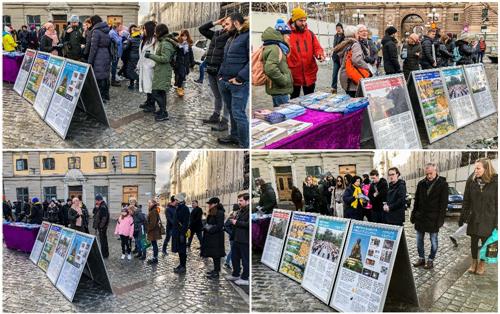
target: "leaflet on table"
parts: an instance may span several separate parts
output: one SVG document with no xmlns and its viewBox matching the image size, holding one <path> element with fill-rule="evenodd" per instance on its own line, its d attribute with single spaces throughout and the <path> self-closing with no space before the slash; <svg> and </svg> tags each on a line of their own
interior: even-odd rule
<svg viewBox="0 0 500 314">
<path fill-rule="evenodd" d="M 382 312 L 384 307 L 386 294 L 399 243 L 400 227 L 352 221 L 350 231 L 347 237 L 347 243 L 342 257 L 340 269 L 338 273 L 330 306 L 340 311 L 347 312 Z"/>
<path fill-rule="evenodd" d="M 279 271 L 288 277 L 301 283 L 302 281 L 311 245 L 316 227 L 317 215 L 294 212 L 292 216 L 292 221 L 289 229 L 284 251 Z"/>
<path fill-rule="evenodd" d="M 57 84 L 45 118 L 46 123 L 50 125 L 61 137 L 65 137 L 74 113 L 75 108 L 79 98 L 88 70 L 88 65 L 66 61 L 60 77 Z"/>
<path fill-rule="evenodd" d="M 59 241 L 60 236 L 61 234 L 62 226 L 56 225 L 52 225 L 49 232 L 41 253 L 40 257 L 38 261 L 38 265 L 42 270 L 46 272 L 53 256 Z"/>
<path fill-rule="evenodd" d="M 95 237 L 89 235 L 85 235 L 80 233 L 76 233 L 73 240 L 69 251 L 66 257 L 61 271 L 57 281 L 56 286 L 63 294 L 67 298 L 72 301 L 77 288 L 90 251 Z"/>
<path fill-rule="evenodd" d="M 34 50 L 28 49 L 25 53 L 23 60 L 14 85 L 13 90 L 17 92 L 20 96 L 22 94 L 27 80 L 33 63 L 36 55 L 36 51 Z"/>
<path fill-rule="evenodd" d="M 349 226 L 349 220 L 345 219 L 322 216 L 318 218 L 317 228 L 311 248 L 304 275 L 302 286 L 324 302 L 328 304 L 335 280 L 341 256 Z"/>
<path fill-rule="evenodd" d="M 62 69 L 65 61 L 63 58 L 57 57 L 52 55 L 49 60 L 47 69 L 43 78 L 40 88 L 39 93 L 37 93 L 36 98 L 34 104 L 34 108 L 41 117 L 44 118 L 49 105 L 54 93 L 55 88 L 57 80 Z"/>
<path fill-rule="evenodd" d="M 75 231 L 64 227 L 61 231 L 61 235 L 58 243 L 47 270 L 46 274 L 50 281 L 55 285 L 63 265 L 73 239 L 75 235 Z"/>
<path fill-rule="evenodd" d="M 48 65 L 49 57 L 50 59 L 50 54 L 42 52 L 38 52 L 35 59 L 26 83 L 24 91 L 22 96 L 30 103 L 33 104 L 39 89 L 44 75 Z"/>
<path fill-rule="evenodd" d="M 271 220 L 265 244 L 261 260 L 262 263 L 268 266 L 272 269 L 276 271 L 278 270 L 285 241 L 287 231 L 291 215 L 290 211 L 275 209 L 272 214 Z"/>
<path fill-rule="evenodd" d="M 273 125 L 260 131 L 252 134 L 253 139 L 252 144 L 254 148 L 260 148 L 280 140 L 288 136 L 287 130 Z"/>
<path fill-rule="evenodd" d="M 485 117 L 497 111 L 496 105 L 493 100 L 487 78 L 485 70 L 484 65 L 479 63 L 464 66 L 465 74 L 469 84 L 474 101 L 475 106 L 480 118 Z"/>
<path fill-rule="evenodd" d="M 428 136 L 431 143 L 447 135 L 456 131 L 457 129 L 448 105 L 448 100 L 444 87 L 444 83 L 439 71 L 440 70 L 432 70 L 434 71 L 413 72 L 415 86 L 418 96 Z"/>
<path fill-rule="evenodd" d="M 47 222 L 42 222 L 36 239 L 30 255 L 30 259 L 33 263 L 37 264 L 39 258 L 46 238 L 51 224 Z"/>
<path fill-rule="evenodd" d="M 468 88 L 463 70 L 461 67 L 454 67 L 452 68 L 446 68 L 441 70 L 442 73 L 445 80 L 447 90 L 450 101 L 450 106 L 454 121 L 455 121 L 458 128 L 465 126 L 477 120 L 478 116 L 472 101 L 472 98 Z"/>
</svg>

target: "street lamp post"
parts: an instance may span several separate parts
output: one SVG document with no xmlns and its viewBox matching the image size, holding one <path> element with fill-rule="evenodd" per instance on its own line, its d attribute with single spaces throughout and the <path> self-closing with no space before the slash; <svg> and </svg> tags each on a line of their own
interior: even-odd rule
<svg viewBox="0 0 500 314">
<path fill-rule="evenodd" d="M 115 174 L 116 172 L 116 161 L 115 156 L 112 156 L 111 161 L 114 171 Z"/>
<path fill-rule="evenodd" d="M 431 23 L 430 22 L 430 26 L 432 29 L 436 29 L 437 28 L 437 24 L 436 23 L 439 19 L 440 14 L 436 13 L 436 8 L 432 8 L 430 13 L 427 15 Z"/>
<path fill-rule="evenodd" d="M 355 11 L 357 12 L 352 15 L 353 19 L 357 19 L 357 24 L 359 24 L 361 19 L 364 19 L 364 14 L 361 14 L 361 10 L 359 9 L 358 9 Z"/>
</svg>

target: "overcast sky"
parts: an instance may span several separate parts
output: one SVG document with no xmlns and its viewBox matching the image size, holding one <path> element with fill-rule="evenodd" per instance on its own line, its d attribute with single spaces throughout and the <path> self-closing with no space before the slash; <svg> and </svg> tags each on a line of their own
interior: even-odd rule
<svg viewBox="0 0 500 314">
<path fill-rule="evenodd" d="M 175 151 L 167 151 L 164 150 L 156 152 L 156 193 L 158 193 L 164 184 L 170 181 L 170 166 L 173 159 L 175 155 Z"/>
</svg>

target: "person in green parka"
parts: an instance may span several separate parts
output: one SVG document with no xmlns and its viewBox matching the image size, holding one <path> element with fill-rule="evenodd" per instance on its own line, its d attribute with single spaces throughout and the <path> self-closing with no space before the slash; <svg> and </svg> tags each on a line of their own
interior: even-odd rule
<svg viewBox="0 0 500 314">
<path fill-rule="evenodd" d="M 262 39 L 264 47 L 263 53 L 264 71 L 269 80 L 266 82 L 266 93 L 272 96 L 273 102 L 273 106 L 275 107 L 289 102 L 289 96 L 293 91 L 293 82 L 291 72 L 287 63 L 287 56 L 290 50 L 288 42 L 288 38 L 291 31 L 287 24 L 282 19 L 278 19 L 275 28 L 269 27 L 266 29 L 262 35 Z"/>
<path fill-rule="evenodd" d="M 172 70 L 171 62 L 175 54 L 177 42 L 169 36 L 169 32 L 168 27 L 164 24 L 158 24 L 155 29 L 155 34 L 158 44 L 155 55 L 148 51 L 145 54 L 145 58 L 149 58 L 155 62 L 153 77 L 152 92 L 154 103 L 158 103 L 159 111 L 155 112 L 155 121 L 163 121 L 168 120 L 168 114 L 166 109 L 167 101 L 167 91 L 171 88 Z M 155 108 L 153 103 L 153 107 L 147 107 L 143 110 L 146 112 L 154 112 Z"/>
</svg>

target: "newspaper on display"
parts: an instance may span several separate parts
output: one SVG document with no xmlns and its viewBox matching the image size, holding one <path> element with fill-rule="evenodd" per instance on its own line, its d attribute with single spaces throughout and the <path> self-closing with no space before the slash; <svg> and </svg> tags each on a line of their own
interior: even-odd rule
<svg viewBox="0 0 500 314">
<path fill-rule="evenodd" d="M 477 63 L 475 64 L 465 65 L 464 67 L 465 75 L 469 85 L 471 91 L 475 106 L 480 118 L 482 118 L 494 113 L 497 112 L 497 107 L 493 99 L 484 66 L 482 63 Z"/>
</svg>

